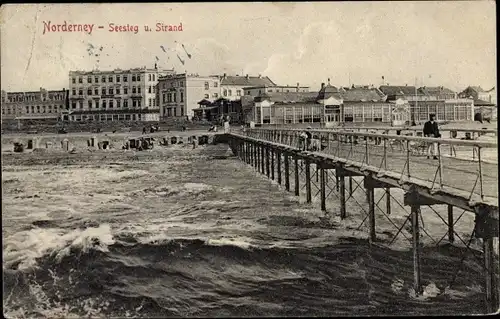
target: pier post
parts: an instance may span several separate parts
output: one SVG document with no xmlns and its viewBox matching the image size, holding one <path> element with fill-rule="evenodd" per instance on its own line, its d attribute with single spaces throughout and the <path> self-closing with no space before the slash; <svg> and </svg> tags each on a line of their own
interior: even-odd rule
<svg viewBox="0 0 500 319">
<path fill-rule="evenodd" d="M 337 168 L 337 178 L 339 179 L 340 189 L 340 207 L 341 219 L 345 219 L 346 217 L 346 205 L 345 190 L 346 192 L 345 185 L 345 178 L 342 172 L 341 173 L 342 168 L 340 167 L 341 168 Z"/>
<path fill-rule="evenodd" d="M 369 242 L 372 243 L 376 241 L 375 220 L 375 205 L 374 192 L 374 188 L 372 187 L 367 187 L 366 190 L 367 195 L 367 199 L 369 206 L 368 212 L 369 214 Z M 365 179 L 371 179 L 371 177 L 365 177 Z"/>
<path fill-rule="evenodd" d="M 316 183 L 318 183 L 320 178 L 319 173 L 320 173 L 320 169 L 318 164 L 316 162 L 315 166 L 316 170 Z"/>
<path fill-rule="evenodd" d="M 326 171 L 324 167 L 321 167 L 320 170 L 320 187 L 321 205 L 321 209 L 322 211 L 326 211 Z"/>
<path fill-rule="evenodd" d="M 412 243 L 413 241 L 413 252 L 414 274 L 414 289 L 417 296 L 422 293 L 421 281 L 420 266 L 420 237 L 419 220 L 420 206 L 416 204 L 412 204 L 411 207 L 412 232 L 413 238 Z"/>
<path fill-rule="evenodd" d="M 498 251 L 495 255 L 495 249 L 493 240 L 499 236 L 498 209 L 492 209 L 482 205 L 475 206 L 476 217 L 475 224 L 475 237 L 482 239 L 483 243 L 485 278 L 486 304 L 487 312 L 488 314 L 498 312 L 499 302 L 498 280 L 497 277 L 499 272 L 498 265 Z"/>
<path fill-rule="evenodd" d="M 280 151 L 277 151 L 276 153 L 277 159 L 277 178 L 278 184 L 282 185 L 281 184 L 282 182 L 281 161 L 281 156 L 282 156 Z"/>
<path fill-rule="evenodd" d="M 288 153 L 285 153 L 284 156 L 284 162 L 285 168 L 284 166 L 285 178 L 285 189 L 288 191 L 290 191 L 290 173 L 289 169 L 290 159 Z"/>
<path fill-rule="evenodd" d="M 391 213 L 391 195 L 390 188 L 386 188 L 385 191 L 386 207 L 386 211 L 387 215 L 390 215 Z"/>
<path fill-rule="evenodd" d="M 261 148 L 261 173 L 264 174 L 265 174 L 266 163 L 265 156 L 265 150 L 264 145 L 261 145 L 260 150 Z"/>
<path fill-rule="evenodd" d="M 498 269 L 495 260 L 493 238 L 488 236 L 488 238 L 483 238 L 484 263 L 486 270 L 486 295 L 487 313 L 489 314 L 494 313 L 498 311 L 499 303 L 497 280 L 496 275 L 497 277 Z"/>
<path fill-rule="evenodd" d="M 352 178 L 350 175 L 348 179 L 349 181 L 349 196 L 352 197 L 353 193 L 353 185 Z"/>
<path fill-rule="evenodd" d="M 294 172 L 295 178 L 295 196 L 299 196 L 300 195 L 299 180 L 299 169 L 298 158 L 297 154 L 294 158 L 294 162 L 295 168 Z"/>
<path fill-rule="evenodd" d="M 271 179 L 274 180 L 275 180 L 275 153 L 274 149 L 272 149 L 270 150 L 271 154 Z"/>
<path fill-rule="evenodd" d="M 248 142 L 246 141 L 244 141 L 244 146 L 245 162 L 247 164 L 249 164 L 249 157 L 248 146 Z"/>
<path fill-rule="evenodd" d="M 448 205 L 448 238 L 450 243 L 453 243 L 454 241 L 454 228 L 453 211 L 453 207 L 452 205 Z"/>
<path fill-rule="evenodd" d="M 270 176 L 270 151 L 268 146 L 266 146 L 265 149 L 266 165 L 266 174 L 269 179 Z"/>
<path fill-rule="evenodd" d="M 249 164 L 253 166 L 253 162 L 252 155 L 253 155 L 252 144 L 251 142 L 248 142 L 248 152 L 249 160 Z"/>
<path fill-rule="evenodd" d="M 306 197 L 307 203 L 311 203 L 312 202 L 311 185 L 311 178 L 310 165 L 310 161 L 307 159 L 306 158 L 305 165 L 306 184 Z"/>
<path fill-rule="evenodd" d="M 256 144 L 254 143 L 252 143 L 252 163 L 254 168 L 257 168 L 257 153 Z"/>
</svg>

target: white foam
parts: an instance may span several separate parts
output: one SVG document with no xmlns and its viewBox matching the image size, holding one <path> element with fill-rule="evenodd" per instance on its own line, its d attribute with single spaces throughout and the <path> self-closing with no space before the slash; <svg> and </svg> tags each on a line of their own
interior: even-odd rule
<svg viewBox="0 0 500 319">
<path fill-rule="evenodd" d="M 214 246 L 224 246 L 228 245 L 230 246 L 234 246 L 245 249 L 249 249 L 254 247 L 254 245 L 253 245 L 247 241 L 249 239 L 241 238 L 219 238 L 217 239 L 209 239 L 205 242 L 209 245 Z"/>
<path fill-rule="evenodd" d="M 25 231 L 18 232 L 5 239 L 3 255 L 4 261 L 4 269 L 19 262 L 18 269 L 22 270 L 26 270 L 36 266 L 36 259 L 50 253 L 56 253 L 56 258 L 60 260 L 69 253 L 72 247 L 81 249 L 85 251 L 92 249 L 103 251 L 108 251 L 108 246 L 114 243 L 111 232 L 111 226 L 104 224 L 96 228 L 77 229 L 73 230 L 54 228 L 49 228 L 43 229 L 37 228 Z M 98 242 L 93 242 L 96 238 Z"/>
</svg>

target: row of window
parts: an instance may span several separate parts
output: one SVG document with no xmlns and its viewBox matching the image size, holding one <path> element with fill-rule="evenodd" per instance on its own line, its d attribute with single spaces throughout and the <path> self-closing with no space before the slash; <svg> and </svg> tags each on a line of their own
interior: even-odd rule
<svg viewBox="0 0 500 319">
<path fill-rule="evenodd" d="M 182 81 L 178 82 L 168 82 L 170 83 L 170 87 L 182 87 L 184 86 L 184 82 Z M 163 82 L 162 89 L 166 89 L 167 87 L 167 83 L 165 82 Z"/>
<path fill-rule="evenodd" d="M 121 88 L 119 87 L 113 88 L 115 87 L 107 87 L 109 88 L 102 87 L 100 91 L 98 87 L 97 87 L 92 90 L 92 88 L 88 88 L 87 91 L 87 95 L 105 95 L 122 94 L 121 92 Z M 135 86 L 131 88 L 131 93 L 134 94 L 141 94 L 141 87 L 135 87 Z M 82 90 L 84 89 L 78 89 L 78 95 L 76 89 L 72 89 L 72 95 L 75 96 L 77 95 L 82 96 L 84 91 Z M 129 94 L 129 88 L 127 87 L 123 87 L 123 94 Z M 152 88 L 150 85 L 149 89 L 149 93 L 152 93 Z"/>
<path fill-rule="evenodd" d="M 225 89 L 223 91 L 223 96 L 232 96 L 232 91 L 230 88 L 229 90 Z M 236 90 L 236 94 L 237 96 L 241 96 L 241 90 Z"/>
<path fill-rule="evenodd" d="M 46 106 L 45 105 L 39 106 L 40 105 L 36 106 L 25 106 L 25 110 L 24 108 L 25 113 L 57 113 L 59 109 L 60 110 L 64 109 L 64 105 L 58 105 L 60 106 L 54 105 L 55 106 L 50 105 Z M 16 114 L 16 110 L 15 108 L 5 108 L 7 109 L 2 109 L 2 114 Z M 18 110 L 20 111 L 20 109 L 16 109 Z"/>
<path fill-rule="evenodd" d="M 130 104 L 133 107 L 141 107 L 142 101 L 133 99 L 129 105 L 129 99 L 123 99 L 125 100 L 117 99 L 115 100 L 111 99 L 108 100 L 91 100 L 87 101 L 87 108 L 89 109 L 108 108 L 119 108 L 123 107 L 124 108 L 128 108 Z M 71 102 L 71 109 L 77 109 L 77 104 L 79 109 L 84 109 L 84 101 L 77 102 Z M 154 100 L 150 99 L 149 106 L 153 106 L 155 102 Z"/>
<path fill-rule="evenodd" d="M 106 83 L 106 79 L 109 83 L 117 82 L 115 83 L 120 83 L 123 78 L 123 82 L 128 82 L 129 76 L 130 75 L 114 75 L 104 76 L 104 75 L 100 77 L 98 76 L 87 76 L 87 83 L 99 83 L 99 78 L 101 78 L 101 83 Z M 141 76 L 142 75 L 138 74 L 137 75 L 133 75 L 131 76 L 131 80 L 132 82 L 141 81 Z M 156 77 L 155 74 L 148 74 L 148 80 L 151 81 L 156 81 Z M 81 77 L 78 77 L 78 83 L 83 83 L 83 77 L 79 76 Z M 72 83 L 76 85 L 77 77 L 73 77 L 72 79 Z"/>
<path fill-rule="evenodd" d="M 165 103 L 173 102 L 177 102 L 177 94 L 175 93 L 163 93 L 162 96 L 162 102 Z M 180 101 L 178 102 L 184 102 L 184 92 L 182 91 L 180 91 Z"/>
<path fill-rule="evenodd" d="M 174 116 L 174 117 L 178 116 L 177 113 L 177 108 L 167 108 L 166 110 L 166 114 L 164 114 L 168 117 Z M 180 112 L 179 116 L 184 116 L 184 112 L 183 108 L 180 108 Z"/>
<path fill-rule="evenodd" d="M 79 121 L 88 120 L 103 121 L 124 120 L 140 120 L 141 118 L 141 114 L 99 114 L 97 115 L 75 115 L 69 116 L 70 121 Z"/>
<path fill-rule="evenodd" d="M 22 95 L 8 96 L 7 98 L 8 102 L 20 102 L 47 101 L 53 101 L 62 100 L 64 99 L 64 95 L 58 94 L 54 95 L 42 96 L 40 99 L 40 96 L 26 95 Z"/>
</svg>

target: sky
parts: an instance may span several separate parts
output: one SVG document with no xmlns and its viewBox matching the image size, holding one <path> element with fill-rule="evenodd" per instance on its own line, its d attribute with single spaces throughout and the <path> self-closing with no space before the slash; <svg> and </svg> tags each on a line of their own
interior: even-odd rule
<svg viewBox="0 0 500 319">
<path fill-rule="evenodd" d="M 322 82 L 340 86 L 374 84 L 433 86 L 444 86 L 459 92 L 470 85 L 480 85 L 486 90 L 496 85 L 496 28 L 495 3 L 491 1 L 391 2 L 247 3 L 121 4 L 42 4 L 4 5 L 0 7 L 1 37 L 1 89 L 9 91 L 21 91 L 68 88 L 69 70 L 111 70 L 117 68 L 152 67 L 156 61 L 159 67 L 173 69 L 178 73 L 257 75 L 269 76 L 276 84 L 310 86 L 312 90 L 318 90 Z M 53 24 L 95 24 L 91 34 L 83 32 L 44 32 L 44 25 L 49 22 Z M 109 23 L 138 26 L 138 32 L 109 32 Z M 156 32 L 155 24 L 182 25 L 182 32 Z M 150 33 L 144 30 L 145 25 L 152 27 Z"/>
</svg>

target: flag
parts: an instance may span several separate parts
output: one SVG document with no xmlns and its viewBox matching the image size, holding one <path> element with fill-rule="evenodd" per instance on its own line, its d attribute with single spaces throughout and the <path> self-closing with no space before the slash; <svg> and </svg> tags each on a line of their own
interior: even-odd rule
<svg viewBox="0 0 500 319">
<path fill-rule="evenodd" d="M 164 52 L 166 53 L 166 50 L 165 49 L 161 44 L 160 47 L 163 51 Z"/>
<path fill-rule="evenodd" d="M 159 59 L 156 55 L 155 57 L 158 62 L 159 60 Z"/>
</svg>

